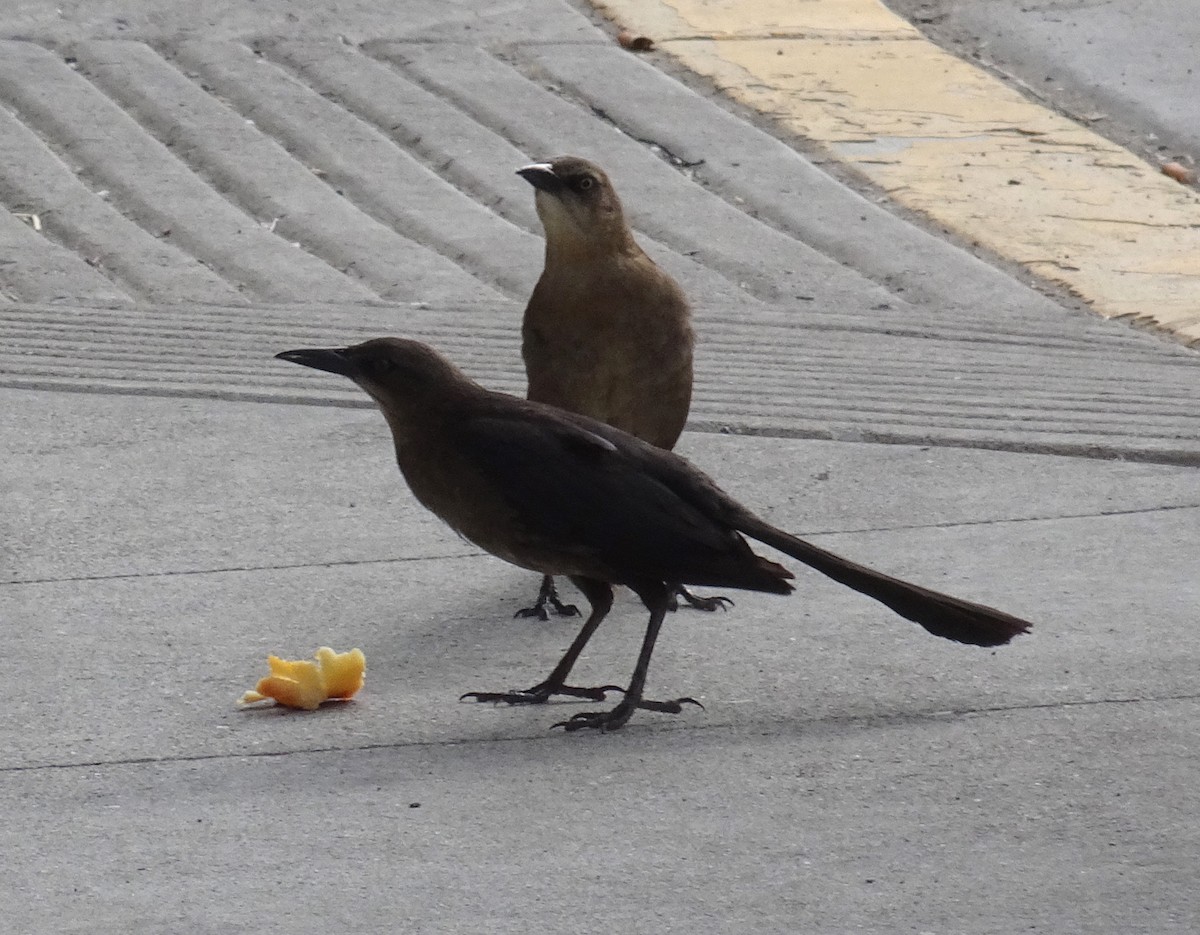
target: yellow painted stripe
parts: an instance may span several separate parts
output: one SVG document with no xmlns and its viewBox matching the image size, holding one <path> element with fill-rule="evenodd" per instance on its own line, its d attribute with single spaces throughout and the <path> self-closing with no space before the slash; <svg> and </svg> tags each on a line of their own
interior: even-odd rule
<svg viewBox="0 0 1200 935">
<path fill-rule="evenodd" d="M 736 99 L 772 117 L 797 134 L 825 145 L 834 156 L 856 167 L 900 203 L 1070 289 L 1106 317 L 1125 317 L 1169 332 L 1185 343 L 1200 344 L 1200 196 L 1129 152 L 1068 119 L 1030 101 L 988 73 L 945 52 L 876 0 L 594 0 L 614 21 L 654 39 L 656 45 Z"/>
</svg>

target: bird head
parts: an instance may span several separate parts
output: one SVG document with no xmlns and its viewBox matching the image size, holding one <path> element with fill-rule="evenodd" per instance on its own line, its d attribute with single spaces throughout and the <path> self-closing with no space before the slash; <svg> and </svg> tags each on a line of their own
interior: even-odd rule
<svg viewBox="0 0 1200 935">
<path fill-rule="evenodd" d="M 545 231 L 548 250 L 572 253 L 608 252 L 625 248 L 632 240 L 620 201 L 605 172 L 593 163 L 576 156 L 560 156 L 545 162 L 530 164 L 516 171 L 536 189 L 536 207 Z"/>
<path fill-rule="evenodd" d="M 348 377 L 376 400 L 384 410 L 398 415 L 415 407 L 426 408 L 433 407 L 462 390 L 477 387 L 463 373 L 427 345 L 408 339 L 385 337 L 342 348 L 306 348 L 280 352 L 276 358 Z"/>
</svg>

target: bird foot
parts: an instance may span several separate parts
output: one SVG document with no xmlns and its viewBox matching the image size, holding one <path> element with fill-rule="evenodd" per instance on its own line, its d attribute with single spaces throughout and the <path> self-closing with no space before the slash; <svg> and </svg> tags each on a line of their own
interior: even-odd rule
<svg viewBox="0 0 1200 935">
<path fill-rule="evenodd" d="M 734 601 L 724 596 L 703 597 L 692 593 L 683 586 L 680 586 L 672 593 L 668 609 L 672 611 L 678 610 L 681 597 L 691 608 L 708 612 L 712 612 L 734 606 Z"/>
<path fill-rule="evenodd" d="M 514 613 L 514 618 L 537 618 L 543 621 L 549 621 L 550 614 L 545 605 L 549 603 L 556 615 L 565 617 L 580 616 L 580 611 L 576 605 L 565 603 L 555 598 L 548 601 L 539 601 L 527 608 L 520 609 Z"/>
<path fill-rule="evenodd" d="M 695 705 L 703 711 L 704 705 L 689 696 L 667 701 L 657 701 L 642 699 L 635 702 L 626 697 L 609 711 L 580 712 L 563 721 L 552 725 L 552 729 L 560 727 L 569 732 L 589 728 L 610 731 L 620 729 L 629 719 L 635 710 L 641 709 L 673 714 L 681 713 L 685 704 Z"/>
<path fill-rule="evenodd" d="M 713 612 L 717 610 L 725 610 L 729 607 L 735 606 L 733 600 L 721 595 L 704 597 L 687 593 L 682 595 L 689 606 L 695 609 L 708 612 Z"/>
<path fill-rule="evenodd" d="M 587 688 L 544 682 L 525 690 L 502 692 L 471 691 L 460 696 L 460 701 L 469 700 L 480 702 L 501 702 L 509 704 L 544 704 L 552 697 L 556 695 L 595 701 L 604 701 L 608 691 L 623 693 L 625 689 L 615 685 L 606 685 Z"/>
<path fill-rule="evenodd" d="M 543 587 L 533 605 L 515 612 L 514 618 L 535 618 L 545 621 L 549 620 L 549 612 L 546 608 L 548 603 L 556 615 L 565 617 L 580 616 L 580 611 L 576 605 L 563 602 L 559 597 L 556 589 L 552 586 L 548 589 Z"/>
</svg>

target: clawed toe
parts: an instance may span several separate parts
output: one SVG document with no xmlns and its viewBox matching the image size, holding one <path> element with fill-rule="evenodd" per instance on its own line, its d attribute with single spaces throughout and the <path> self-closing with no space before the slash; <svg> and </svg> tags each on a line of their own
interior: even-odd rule
<svg viewBox="0 0 1200 935">
<path fill-rule="evenodd" d="M 643 700 L 637 703 L 637 708 L 665 713 L 677 714 L 683 712 L 683 705 L 689 704 L 705 710 L 703 705 L 695 699 L 690 697 L 681 697 L 681 698 L 664 701 Z"/>
<path fill-rule="evenodd" d="M 561 728 L 569 732 L 590 728 L 602 730 L 616 730 L 622 727 L 632 713 L 632 709 L 624 710 L 619 706 L 610 711 L 604 712 L 579 712 L 566 720 L 555 723 L 550 729 Z"/>
<path fill-rule="evenodd" d="M 606 685 L 591 687 L 581 687 L 566 685 L 547 685 L 543 684 L 526 690 L 502 692 L 472 691 L 459 696 L 461 701 L 491 702 L 513 704 L 544 704 L 552 697 L 558 695 L 592 701 L 605 701 L 608 692 L 624 693 L 622 686 Z"/>
<path fill-rule="evenodd" d="M 556 615 L 565 617 L 580 616 L 580 611 L 576 605 L 565 603 L 557 599 L 552 598 L 544 602 L 540 601 L 529 607 L 517 610 L 514 614 L 514 618 L 535 618 L 548 622 L 551 613 L 546 609 L 548 603 Z"/>
<path fill-rule="evenodd" d="M 734 602 L 729 598 L 722 596 L 716 596 L 704 598 L 698 597 L 693 595 L 688 604 L 695 609 L 708 612 L 713 612 L 717 610 L 726 610 L 730 607 L 734 606 Z"/>
<path fill-rule="evenodd" d="M 658 701 L 642 699 L 635 702 L 625 699 L 609 711 L 580 712 L 563 721 L 555 723 L 551 729 L 560 728 L 570 732 L 588 728 L 611 731 L 621 728 L 636 709 L 650 710 L 662 713 L 677 714 L 682 712 L 685 704 L 695 705 L 703 710 L 704 706 L 694 698 L 687 697 L 664 701 Z"/>
<path fill-rule="evenodd" d="M 541 696 L 527 691 L 499 692 L 472 691 L 462 694 L 459 699 L 460 702 L 468 700 L 479 702 L 501 702 L 511 704 L 530 704 L 543 703 L 548 699 L 548 695 Z"/>
<path fill-rule="evenodd" d="M 709 612 L 713 612 L 717 610 L 724 610 L 734 605 L 733 600 L 721 595 L 707 597 L 699 596 L 692 593 L 684 586 L 676 586 L 669 599 L 667 610 L 675 611 L 680 605 L 680 599 L 693 609 Z"/>
</svg>

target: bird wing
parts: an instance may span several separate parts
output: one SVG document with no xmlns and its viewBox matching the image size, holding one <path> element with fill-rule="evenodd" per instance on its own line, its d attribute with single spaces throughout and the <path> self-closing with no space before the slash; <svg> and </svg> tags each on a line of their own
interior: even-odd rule
<svg viewBox="0 0 1200 935">
<path fill-rule="evenodd" d="M 717 520 L 644 465 L 647 446 L 598 423 L 525 408 L 514 412 L 494 412 L 463 420 L 456 428 L 456 448 L 521 520 L 526 536 L 589 555 L 606 570 L 605 579 L 620 582 L 649 569 L 653 578 L 691 583 L 736 584 L 747 566 L 757 568 L 758 562 L 741 536 Z"/>
</svg>

